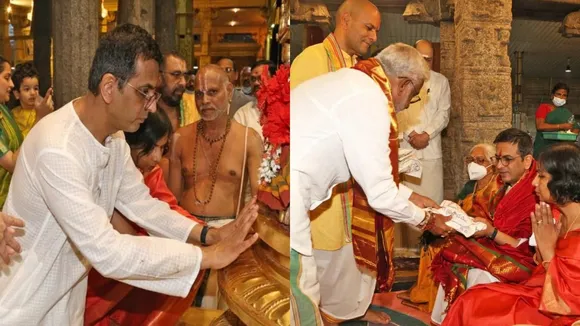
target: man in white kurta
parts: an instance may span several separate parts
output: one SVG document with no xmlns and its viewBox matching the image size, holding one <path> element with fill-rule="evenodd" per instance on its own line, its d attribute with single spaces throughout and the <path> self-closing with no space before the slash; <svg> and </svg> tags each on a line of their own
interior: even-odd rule
<svg viewBox="0 0 580 326">
<path fill-rule="evenodd" d="M 80 325 L 83 321 L 88 272 L 92 265 L 105 277 L 117 279 L 138 287 L 170 295 L 186 297 L 200 269 L 201 249 L 185 242 L 196 223 L 168 209 L 168 205 L 152 198 L 131 158 L 129 147 L 123 139 L 109 137 L 103 147 L 80 121 L 71 102 L 64 107 L 40 121 L 21 148 L 19 158 L 4 210 L 8 214 L 22 217 L 26 222 L 25 234 L 18 238 L 23 248 L 22 258 L 11 263 L 0 276 L 0 325 Z M 123 215 L 143 226 L 155 237 L 137 237 L 118 234 L 109 221 L 116 207 Z"/>
<path fill-rule="evenodd" d="M 155 85 L 159 80 L 159 63 L 163 60 L 158 45 L 145 30 L 135 25 L 125 24 L 116 28 L 101 39 L 90 71 L 88 93 L 42 119 L 32 130 L 20 149 L 4 212 L 22 218 L 27 224 L 17 238 L 22 244 L 21 255 L 0 271 L 0 325 L 82 325 L 86 300 L 87 274 L 92 266 L 105 277 L 118 280 L 139 288 L 174 296 L 186 297 L 201 268 L 222 268 L 232 262 L 250 243 L 242 241 L 256 216 L 257 207 L 251 204 L 253 213 L 242 212 L 236 221 L 218 230 L 209 230 L 171 210 L 167 204 L 152 198 L 141 174 L 134 165 L 128 144 L 122 138 L 112 137 L 118 130 L 136 131 L 150 112 L 156 111 Z M 140 237 L 122 234 L 116 231 L 110 221 L 114 209 L 146 230 L 151 237 Z M 203 249 L 184 242 L 218 243 Z M 255 235 L 249 239 L 252 244 L 257 239 Z M 244 219 L 245 227 L 238 229 Z"/>
<path fill-rule="evenodd" d="M 419 95 L 420 101 L 410 105 L 409 109 L 398 113 L 397 116 L 401 141 L 400 145 L 402 149 L 411 149 L 422 165 L 422 173 L 419 178 L 406 176 L 403 177 L 403 184 L 415 192 L 428 197 L 439 203 L 443 202 L 444 196 L 442 151 L 441 144 L 441 133 L 447 126 L 449 120 L 451 100 L 449 83 L 446 77 L 441 74 L 431 70 L 429 79 L 423 86 Z M 413 248 L 417 246 L 420 233 L 404 225 L 399 225 L 396 232 L 402 242 L 402 247 Z M 415 46 L 425 59 L 432 69 L 433 50 L 430 42 L 421 40 Z"/>
<path fill-rule="evenodd" d="M 352 69 L 341 69 L 336 72 L 326 74 L 306 81 L 291 92 L 291 142 L 292 146 L 291 165 L 291 178 L 293 183 L 291 189 L 291 259 L 295 268 L 291 267 L 291 285 L 296 304 L 293 318 L 300 318 L 301 325 L 310 325 L 321 320 L 308 311 L 316 311 L 318 304 L 323 312 L 331 317 L 345 320 L 360 317 L 368 310 L 377 278 L 358 269 L 355 263 L 351 242 L 336 251 L 313 250 L 310 226 L 310 212 L 330 197 L 333 187 L 353 177 L 363 189 L 371 207 L 380 213 L 388 216 L 395 222 L 407 223 L 414 226 L 425 223 L 426 217 L 425 212 L 409 200 L 418 196 L 404 186 L 397 187 L 391 174 L 392 167 L 389 157 L 389 137 L 391 120 L 388 109 L 388 100 L 379 86 L 365 73 Z M 386 72 L 400 103 L 395 102 L 395 108 L 404 108 L 416 91 L 412 84 L 421 85 L 428 76 L 428 68 L 421 66 L 422 58 L 408 46 L 395 44 L 382 51 L 384 61 L 396 57 L 401 61 L 396 66 L 412 66 L 410 55 L 415 55 L 419 65 L 415 67 L 415 80 L 409 83 L 410 78 L 398 74 Z M 316 308 L 301 309 L 311 304 Z M 443 216 L 436 216 L 435 220 L 442 221 Z"/>
</svg>

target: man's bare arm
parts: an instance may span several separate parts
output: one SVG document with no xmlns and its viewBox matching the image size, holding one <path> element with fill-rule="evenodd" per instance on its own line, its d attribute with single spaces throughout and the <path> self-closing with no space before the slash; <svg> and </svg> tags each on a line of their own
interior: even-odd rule
<svg viewBox="0 0 580 326">
<path fill-rule="evenodd" d="M 119 233 L 124 234 L 136 235 L 137 233 L 135 229 L 133 227 L 128 221 L 119 211 L 115 209 L 112 216 L 111 220 L 111 224 L 112 224 L 114 229 L 119 232 Z"/>
<path fill-rule="evenodd" d="M 181 135 L 178 130 L 173 136 L 171 141 L 169 159 L 169 179 L 168 186 L 175 196 L 179 202 L 181 199 L 183 187 L 183 178 L 182 173 L 181 154 L 182 150 L 181 141 Z"/>
<path fill-rule="evenodd" d="M 259 174 L 259 168 L 261 164 L 263 153 L 263 144 L 261 138 L 258 134 L 254 129 L 250 129 L 248 132 L 247 165 L 246 169 L 248 172 L 251 189 L 252 196 L 256 195 L 258 190 Z"/>
</svg>

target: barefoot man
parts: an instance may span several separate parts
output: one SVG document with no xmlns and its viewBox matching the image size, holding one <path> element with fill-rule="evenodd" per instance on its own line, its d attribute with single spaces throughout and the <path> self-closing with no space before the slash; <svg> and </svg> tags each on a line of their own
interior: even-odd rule
<svg viewBox="0 0 580 326">
<path fill-rule="evenodd" d="M 240 200 L 243 196 L 243 184 L 250 182 L 252 194 L 257 194 L 258 172 L 262 157 L 262 144 L 260 136 L 253 129 L 245 127 L 230 119 L 227 113 L 232 97 L 233 87 L 223 69 L 216 65 L 208 65 L 200 69 L 195 81 L 195 97 L 201 120 L 178 130 L 174 135 L 171 146 L 170 179 L 169 187 L 178 199 L 181 206 L 197 217 L 212 225 L 219 226 L 235 218 L 243 204 Z"/>
</svg>

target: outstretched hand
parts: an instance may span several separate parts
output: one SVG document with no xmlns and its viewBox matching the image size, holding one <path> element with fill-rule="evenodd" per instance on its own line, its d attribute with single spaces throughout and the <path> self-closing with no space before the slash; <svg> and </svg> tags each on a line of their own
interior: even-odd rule
<svg viewBox="0 0 580 326">
<path fill-rule="evenodd" d="M 10 257 L 15 254 L 20 252 L 21 248 L 20 244 L 15 240 L 14 235 L 15 232 L 14 227 L 24 227 L 24 221 L 22 220 L 0 212 L 0 256 L 7 265 L 10 261 Z"/>
<path fill-rule="evenodd" d="M 427 197 L 418 194 L 414 192 L 413 192 L 409 198 L 410 201 L 420 208 L 436 208 L 434 209 L 442 208 L 438 204 L 431 199 Z"/>
<path fill-rule="evenodd" d="M 256 198 L 253 198 L 251 202 L 245 207 L 236 219 L 230 226 L 220 232 L 220 240 L 217 244 L 207 247 L 202 248 L 203 254 L 202 265 L 201 269 L 220 269 L 225 267 L 232 263 L 237 257 L 257 241 L 258 237 L 257 233 L 247 237 L 250 230 L 258 215 L 258 205 L 256 205 Z"/>
</svg>

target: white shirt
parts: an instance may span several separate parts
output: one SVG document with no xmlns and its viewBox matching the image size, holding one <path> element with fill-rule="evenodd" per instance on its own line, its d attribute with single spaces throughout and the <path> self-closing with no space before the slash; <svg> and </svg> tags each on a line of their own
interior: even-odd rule
<svg viewBox="0 0 580 326">
<path fill-rule="evenodd" d="M 262 127 L 260 123 L 260 118 L 261 114 L 257 106 L 255 101 L 250 101 L 239 109 L 235 114 L 233 118 L 234 120 L 242 125 L 253 129 L 258 132 L 263 141 L 264 139 L 262 132 Z"/>
<path fill-rule="evenodd" d="M 402 111 L 397 114 L 399 125 L 400 138 L 404 138 L 400 146 L 405 149 L 413 149 L 418 159 L 434 160 L 442 158 L 441 139 L 441 133 L 443 129 L 447 127 L 449 120 L 451 100 L 449 83 L 446 77 L 439 73 L 431 71 L 429 80 L 424 85 L 420 93 L 421 101 L 410 105 L 409 109 Z M 430 135 L 429 145 L 425 148 L 421 150 L 415 150 L 408 142 L 406 136 L 413 131 L 420 133 L 425 132 Z"/>
<path fill-rule="evenodd" d="M 307 81 L 291 91 L 291 134 L 292 154 L 290 160 L 292 186 L 291 191 L 291 248 L 309 257 L 312 253 L 309 212 L 330 197 L 332 188 L 337 184 L 345 182 L 352 176 L 360 184 L 366 195 L 371 207 L 396 221 L 417 225 L 424 219 L 424 212 L 408 200 L 412 192 L 401 184 L 398 189 L 391 174 L 392 167 L 389 158 L 389 145 L 390 121 L 387 98 L 377 84 L 364 73 L 351 69 L 342 69 Z"/>
<path fill-rule="evenodd" d="M 22 218 L 26 223 L 23 235 L 16 237 L 22 246 L 22 254 L 0 270 L 0 325 L 82 325 L 86 298 L 87 274 L 92 265 L 104 276 L 141 288 L 170 295 L 186 297 L 199 271 L 202 256 L 200 248 L 184 243 L 196 223 L 169 209 L 168 205 L 151 197 L 141 175 L 131 159 L 129 147 L 123 139 L 108 137 L 105 146 L 98 142 L 81 122 L 71 102 L 43 119 L 33 128 L 20 150 L 4 212 Z M 114 208 L 149 232 L 152 237 L 122 235 L 113 229 L 110 220 Z"/>
</svg>

